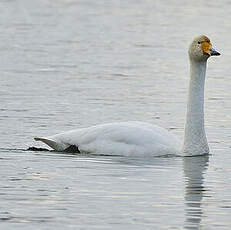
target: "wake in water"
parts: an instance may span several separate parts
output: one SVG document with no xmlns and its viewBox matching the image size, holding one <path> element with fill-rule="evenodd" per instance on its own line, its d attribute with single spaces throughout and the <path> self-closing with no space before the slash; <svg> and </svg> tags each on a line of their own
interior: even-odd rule
<svg viewBox="0 0 231 230">
<path fill-rule="evenodd" d="M 30 147 L 26 149 L 16 148 L 0 148 L 0 151 L 5 151 L 3 152 L 8 151 L 50 151 L 48 152 L 53 151 L 45 148 Z"/>
<path fill-rule="evenodd" d="M 80 153 L 80 152 L 77 146 L 73 145 L 70 146 L 61 152 L 74 153 Z M 51 151 L 49 152 L 53 151 L 55 150 L 50 150 L 45 148 L 31 147 L 30 147 L 25 151 Z"/>
<path fill-rule="evenodd" d="M 30 147 L 25 150 L 26 151 L 51 151 L 49 149 L 43 148 L 34 147 Z"/>
</svg>

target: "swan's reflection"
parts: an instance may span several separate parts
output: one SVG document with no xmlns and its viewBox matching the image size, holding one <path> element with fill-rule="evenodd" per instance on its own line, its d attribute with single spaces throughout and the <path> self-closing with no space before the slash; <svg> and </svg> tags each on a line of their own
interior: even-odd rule
<svg viewBox="0 0 231 230">
<path fill-rule="evenodd" d="M 200 157 L 185 157 L 184 160 L 184 173 L 186 186 L 185 189 L 185 200 L 186 212 L 185 227 L 186 229 L 195 230 L 199 229 L 201 221 L 201 216 L 203 215 L 203 211 L 201 207 L 201 205 L 202 199 L 206 190 L 206 189 L 203 184 L 204 176 L 204 174 L 207 168 L 209 160 L 209 156 L 202 156 Z"/>
</svg>

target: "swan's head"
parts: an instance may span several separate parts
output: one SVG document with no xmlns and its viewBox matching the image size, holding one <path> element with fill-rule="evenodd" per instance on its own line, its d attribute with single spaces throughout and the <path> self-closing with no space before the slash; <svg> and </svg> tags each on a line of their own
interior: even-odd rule
<svg viewBox="0 0 231 230">
<path fill-rule="evenodd" d="M 218 52 L 213 48 L 209 38 L 204 35 L 202 35 L 200 36 L 195 38 L 191 44 L 188 51 L 190 59 L 192 59 L 196 61 L 205 61 L 211 56 L 217 56 L 221 54 Z"/>
</svg>

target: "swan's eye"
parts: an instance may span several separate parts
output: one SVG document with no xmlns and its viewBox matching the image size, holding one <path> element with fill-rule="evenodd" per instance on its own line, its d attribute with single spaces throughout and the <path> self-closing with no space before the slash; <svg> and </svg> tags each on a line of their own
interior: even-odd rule
<svg viewBox="0 0 231 230">
<path fill-rule="evenodd" d="M 198 41 L 198 44 L 200 44 L 202 43 Z"/>
</svg>

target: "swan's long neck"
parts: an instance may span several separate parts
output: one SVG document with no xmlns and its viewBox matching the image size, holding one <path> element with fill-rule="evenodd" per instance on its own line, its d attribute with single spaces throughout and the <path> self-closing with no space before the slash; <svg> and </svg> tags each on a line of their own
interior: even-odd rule
<svg viewBox="0 0 231 230">
<path fill-rule="evenodd" d="M 187 114 L 185 128 L 185 133 L 184 140 L 183 151 L 186 156 L 201 155 L 209 153 L 209 149 L 205 132 L 204 125 L 204 89 L 206 70 L 207 61 L 199 62 L 193 61 L 195 60 L 190 60 L 190 80 L 188 100 L 187 109 Z"/>
</svg>

